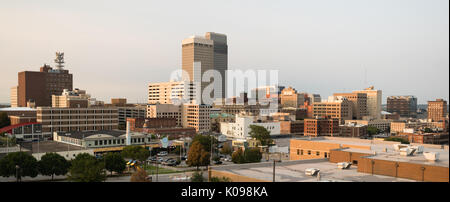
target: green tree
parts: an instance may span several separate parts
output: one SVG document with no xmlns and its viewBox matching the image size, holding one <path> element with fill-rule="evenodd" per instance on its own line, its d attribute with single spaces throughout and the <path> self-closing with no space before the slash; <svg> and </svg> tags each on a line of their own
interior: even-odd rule
<svg viewBox="0 0 450 202">
<path fill-rule="evenodd" d="M 203 173 L 201 172 L 195 172 L 192 174 L 191 181 L 192 182 L 204 182 L 206 180 L 203 176 Z"/>
<path fill-rule="evenodd" d="M 210 180 L 210 182 L 232 182 L 230 178 L 224 177 L 211 177 Z"/>
<path fill-rule="evenodd" d="M 206 151 L 211 151 L 211 143 L 215 145 L 219 144 L 218 143 L 218 141 L 215 137 L 208 135 L 201 135 L 199 134 L 195 136 L 192 141 L 192 145 L 195 142 L 200 142 L 200 143 Z"/>
<path fill-rule="evenodd" d="M 240 147 L 239 149 L 232 154 L 232 162 L 237 164 L 241 164 L 246 162 L 245 161 L 244 153 Z"/>
<path fill-rule="evenodd" d="M 40 161 L 38 163 L 38 169 L 39 171 L 42 175 L 51 176 L 53 181 L 55 175 L 65 175 L 70 167 L 70 163 L 62 156 L 58 154 L 54 153 L 46 153 L 46 154 L 42 156 Z"/>
<path fill-rule="evenodd" d="M 11 124 L 10 119 L 7 114 L 8 113 L 2 112 L 0 112 L 0 128 L 2 128 L 10 125 Z"/>
<path fill-rule="evenodd" d="M 35 178 L 38 174 L 38 164 L 36 159 L 31 155 L 25 152 L 12 152 L 14 153 L 10 153 L 6 156 L 1 159 L 0 160 L 0 175 L 4 177 L 15 176 L 20 180 L 22 176 L 29 176 Z M 16 176 L 16 165 L 20 166 L 19 167 L 19 174 L 20 175 Z"/>
<path fill-rule="evenodd" d="M 383 139 L 386 141 L 391 141 L 400 142 L 402 144 L 409 144 L 409 141 L 403 138 L 397 137 L 391 137 Z"/>
<path fill-rule="evenodd" d="M 368 135 L 371 136 L 375 135 L 380 133 L 380 130 L 378 128 L 371 126 L 370 125 L 367 129 Z"/>
<path fill-rule="evenodd" d="M 118 173 L 122 173 L 126 168 L 126 162 L 120 153 L 114 153 L 110 152 L 112 153 L 108 153 L 104 156 L 105 168 L 105 169 L 111 172 L 111 176 L 113 171 Z"/>
<path fill-rule="evenodd" d="M 425 128 L 424 131 L 426 133 L 431 133 L 434 131 L 430 128 Z"/>
<path fill-rule="evenodd" d="M 244 158 L 246 163 L 250 163 L 261 162 L 262 156 L 262 154 L 258 148 L 253 148 L 249 149 L 246 149 L 244 153 Z"/>
<path fill-rule="evenodd" d="M 125 158 L 133 159 L 141 161 L 141 162 L 147 160 L 147 159 L 150 155 L 150 152 L 146 149 L 143 147 L 135 145 L 131 146 L 126 146 L 122 151 L 122 156 Z"/>
<path fill-rule="evenodd" d="M 188 154 L 188 159 L 186 163 L 190 166 L 196 166 L 198 171 L 200 165 L 201 166 L 208 166 L 210 162 L 210 153 L 206 151 L 205 150 L 200 142 L 197 141 L 193 143 L 189 149 Z"/>
<path fill-rule="evenodd" d="M 144 170 L 146 169 L 143 169 L 139 167 L 138 167 L 136 172 L 133 173 L 130 179 L 131 182 L 150 182 L 150 180 L 148 178 L 148 173 Z"/>
<path fill-rule="evenodd" d="M 76 182 L 100 182 L 105 180 L 106 176 L 103 171 L 105 167 L 104 162 L 96 159 L 95 157 L 89 154 L 85 153 L 81 153 L 76 156 L 71 162 L 71 167 L 69 171 L 68 180 Z"/>
<path fill-rule="evenodd" d="M 270 131 L 268 131 L 265 127 L 254 125 L 250 125 L 250 130 L 249 135 L 253 138 L 260 141 L 262 146 L 267 146 L 271 144 L 272 142 L 271 136 L 270 135 Z"/>
<path fill-rule="evenodd" d="M 224 144 L 223 147 L 220 152 L 223 154 L 227 155 L 231 155 L 233 152 L 231 144 Z"/>
</svg>

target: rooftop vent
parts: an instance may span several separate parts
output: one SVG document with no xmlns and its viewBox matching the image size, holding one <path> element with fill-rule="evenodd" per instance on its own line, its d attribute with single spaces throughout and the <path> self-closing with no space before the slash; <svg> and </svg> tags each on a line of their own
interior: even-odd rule
<svg viewBox="0 0 450 202">
<path fill-rule="evenodd" d="M 439 160 L 439 153 L 433 152 L 425 152 L 423 153 L 425 158 L 426 159 L 430 161 L 435 161 Z"/>
<path fill-rule="evenodd" d="M 412 156 L 416 150 L 417 149 L 409 148 L 411 147 L 407 147 L 405 148 L 401 148 L 400 151 L 400 155 L 405 156 Z"/>
<path fill-rule="evenodd" d="M 415 153 L 420 154 L 422 154 L 424 151 L 424 147 L 419 145 L 414 145 L 416 146 L 410 146 L 411 149 L 416 149 Z"/>
<path fill-rule="evenodd" d="M 394 144 L 393 147 L 394 145 L 394 150 L 398 152 L 398 150 L 399 152 L 401 148 L 406 148 L 410 146 L 406 144 Z"/>
<path fill-rule="evenodd" d="M 305 170 L 305 175 L 312 176 L 313 176 L 317 175 L 320 171 L 319 169 L 313 168 L 308 168 L 306 169 Z"/>
<path fill-rule="evenodd" d="M 343 169 L 349 169 L 351 167 L 352 163 L 348 162 L 339 162 L 341 163 L 337 163 L 338 168 Z"/>
</svg>

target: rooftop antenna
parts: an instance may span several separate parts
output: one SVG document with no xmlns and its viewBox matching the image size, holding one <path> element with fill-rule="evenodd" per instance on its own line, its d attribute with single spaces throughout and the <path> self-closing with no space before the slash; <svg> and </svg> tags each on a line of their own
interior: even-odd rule
<svg viewBox="0 0 450 202">
<path fill-rule="evenodd" d="M 65 63 L 64 60 L 64 52 L 56 52 L 56 59 L 53 61 L 58 64 L 56 65 L 57 69 L 58 70 L 63 70 L 64 64 Z"/>
</svg>

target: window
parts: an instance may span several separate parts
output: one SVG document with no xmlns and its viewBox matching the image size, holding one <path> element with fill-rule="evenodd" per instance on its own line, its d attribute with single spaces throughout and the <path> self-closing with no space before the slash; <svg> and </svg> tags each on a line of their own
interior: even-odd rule
<svg viewBox="0 0 450 202">
<path fill-rule="evenodd" d="M 354 165 L 358 165 L 358 161 L 357 160 L 353 160 L 352 163 Z"/>
<path fill-rule="evenodd" d="M 95 146 L 99 145 L 98 144 L 98 141 L 96 139 L 95 141 Z"/>
<path fill-rule="evenodd" d="M 327 158 L 328 158 L 327 152 L 324 152 L 324 157 Z"/>
<path fill-rule="evenodd" d="M 308 151 L 308 155 L 311 155 L 311 151 L 309 149 Z"/>
<path fill-rule="evenodd" d="M 300 153 L 300 150 L 298 148 L 297 150 L 297 155 L 301 154 Z"/>
<path fill-rule="evenodd" d="M 320 156 L 320 152 L 318 150 L 316 153 L 316 156 Z"/>
<path fill-rule="evenodd" d="M 303 150 L 300 151 L 301 155 L 303 155 Z"/>
</svg>

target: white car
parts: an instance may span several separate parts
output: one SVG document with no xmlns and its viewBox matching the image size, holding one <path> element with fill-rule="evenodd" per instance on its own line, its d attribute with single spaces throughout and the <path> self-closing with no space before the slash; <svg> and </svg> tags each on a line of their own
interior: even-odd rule
<svg viewBox="0 0 450 202">
<path fill-rule="evenodd" d="M 164 152 L 160 152 L 156 155 L 161 156 L 166 156 L 169 154 L 167 152 L 163 151 Z"/>
</svg>

